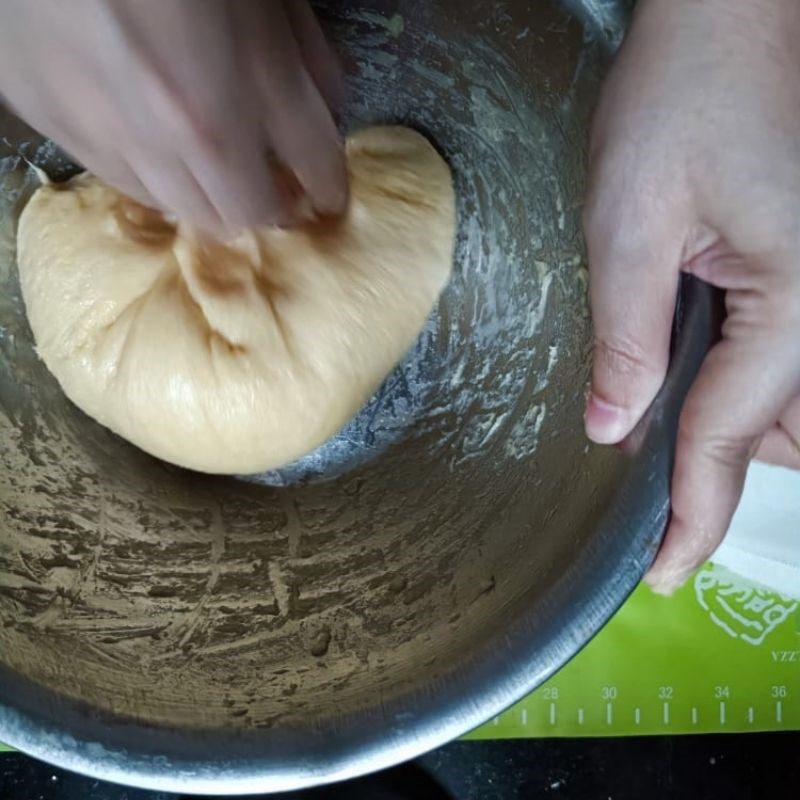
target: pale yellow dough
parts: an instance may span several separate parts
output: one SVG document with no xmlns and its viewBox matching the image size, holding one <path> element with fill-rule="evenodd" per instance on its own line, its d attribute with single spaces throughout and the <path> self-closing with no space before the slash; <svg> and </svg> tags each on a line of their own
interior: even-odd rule
<svg viewBox="0 0 800 800">
<path fill-rule="evenodd" d="M 227 246 L 202 240 L 122 196 L 92 176 L 82 175 L 64 186 L 42 185 L 23 212 L 18 230 L 18 260 L 25 303 L 39 353 L 72 401 L 96 420 L 153 455 L 185 467 L 212 473 L 251 473 L 283 465 L 312 450 L 340 428 L 357 411 L 413 343 L 450 275 L 455 232 L 455 203 L 450 169 L 423 136 L 402 127 L 376 127 L 353 135 L 347 143 L 352 199 L 348 214 L 340 222 L 319 222 L 291 231 L 268 228 L 247 232 Z"/>
</svg>

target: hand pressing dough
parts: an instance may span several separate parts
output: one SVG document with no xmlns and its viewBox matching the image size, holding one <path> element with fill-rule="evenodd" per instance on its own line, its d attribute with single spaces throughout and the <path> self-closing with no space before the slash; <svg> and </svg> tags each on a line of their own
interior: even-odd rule
<svg viewBox="0 0 800 800">
<path fill-rule="evenodd" d="M 455 232 L 455 204 L 450 169 L 423 136 L 402 127 L 377 127 L 357 133 L 347 143 L 352 198 L 349 211 L 341 221 L 318 221 L 294 230 L 263 228 L 241 234 L 234 242 L 222 245 L 170 224 L 158 213 L 138 205 L 87 173 L 64 185 L 42 185 L 22 213 L 18 234 L 18 259 L 24 299 L 40 355 L 69 398 L 97 421 L 155 456 L 187 468 L 214 473 L 251 473 L 284 465 L 317 447 L 353 416 L 412 345 L 448 279 L 451 269 Z"/>
</svg>

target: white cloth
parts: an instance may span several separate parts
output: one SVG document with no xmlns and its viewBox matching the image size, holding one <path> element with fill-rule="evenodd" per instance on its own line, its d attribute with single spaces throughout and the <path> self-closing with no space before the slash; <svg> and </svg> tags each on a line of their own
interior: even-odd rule
<svg viewBox="0 0 800 800">
<path fill-rule="evenodd" d="M 728 535 L 711 560 L 753 582 L 774 590 L 788 597 L 800 599 L 800 472 L 754 462 L 748 473 L 743 499 L 733 521 Z"/>
</svg>

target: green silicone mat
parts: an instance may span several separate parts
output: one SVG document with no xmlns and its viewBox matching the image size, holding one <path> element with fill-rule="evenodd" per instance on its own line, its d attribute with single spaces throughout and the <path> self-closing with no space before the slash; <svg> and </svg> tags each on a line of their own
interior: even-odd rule
<svg viewBox="0 0 800 800">
<path fill-rule="evenodd" d="M 536 738 L 558 736 L 613 736 L 657 734 L 800 730 L 800 603 L 756 587 L 719 566 L 707 564 L 688 585 L 670 598 L 659 597 L 642 585 L 615 617 L 579 655 L 539 690 L 468 737 L 472 739 Z"/>
<path fill-rule="evenodd" d="M 468 737 L 474 739 L 526 738 L 558 736 L 611 736 L 695 733 L 800 730 L 800 603 L 756 587 L 721 567 L 709 564 L 672 598 L 659 597 L 642 585 L 615 617 L 577 657 L 536 692 Z"/>
</svg>

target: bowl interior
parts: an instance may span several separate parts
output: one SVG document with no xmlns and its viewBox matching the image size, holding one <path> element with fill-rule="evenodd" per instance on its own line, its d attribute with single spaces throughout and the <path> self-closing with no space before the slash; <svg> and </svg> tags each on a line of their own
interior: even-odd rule
<svg viewBox="0 0 800 800">
<path fill-rule="evenodd" d="M 597 521 L 614 496 L 627 463 L 620 453 L 587 447 L 581 425 L 590 341 L 585 264 L 579 228 L 587 120 L 607 58 L 608 36 L 589 32 L 559 4 L 543 2 L 374 2 L 322 10 L 350 76 L 351 123 L 402 122 L 426 132 L 453 166 L 460 207 L 455 275 L 415 347 L 354 421 L 319 450 L 286 469 L 259 476 L 221 478 L 192 474 L 158 462 L 99 427 L 68 402 L 35 353 L 18 286 L 14 255 L 15 217 L 32 181 L 23 156 L 56 173 L 70 167 L 54 148 L 3 113 L 0 171 L 0 460 L 0 661 L 7 674 L 21 675 L 48 701 L 50 719 L 57 719 L 61 702 L 77 701 L 91 718 L 162 728 L 218 732 L 332 731 L 351 715 L 418 703 L 497 646 L 505 627 L 527 614 L 569 617 L 570 609 L 552 606 L 550 590 L 568 568 L 596 546 Z"/>
</svg>

